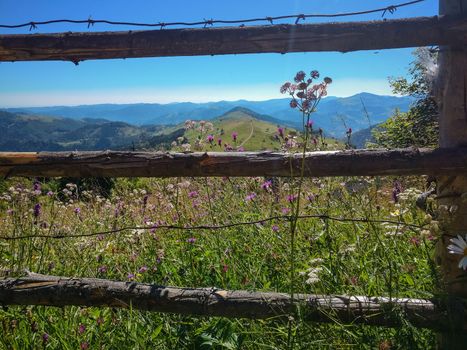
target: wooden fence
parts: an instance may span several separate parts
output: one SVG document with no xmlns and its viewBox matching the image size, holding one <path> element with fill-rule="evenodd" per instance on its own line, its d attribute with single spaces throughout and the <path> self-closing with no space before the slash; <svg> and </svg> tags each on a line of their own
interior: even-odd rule
<svg viewBox="0 0 467 350">
<path fill-rule="evenodd" d="M 433 45 L 442 45 L 439 57 L 439 74 L 436 85 L 440 111 L 440 148 L 436 150 L 362 150 L 310 153 L 306 155 L 306 176 L 431 174 L 437 176 L 439 204 L 455 208 L 441 226 L 450 235 L 442 235 L 437 247 L 436 262 L 440 265 L 447 302 L 402 300 L 372 299 L 361 297 L 301 296 L 295 301 L 286 295 L 235 291 L 209 291 L 198 289 L 182 289 L 133 284 L 139 293 L 130 292 L 127 283 L 92 279 L 74 279 L 35 275 L 20 279 L 7 279 L 0 282 L 0 300 L 1 304 L 86 305 L 133 306 L 137 308 L 160 311 L 238 317 L 255 317 L 255 311 L 258 317 L 289 313 L 294 302 L 303 302 L 310 315 L 310 320 L 323 321 L 327 312 L 344 322 L 360 322 L 375 324 L 371 315 L 384 311 L 381 303 L 402 308 L 415 325 L 443 330 L 439 345 L 445 349 L 464 349 L 467 342 L 467 310 L 463 301 L 467 296 L 467 280 L 464 272 L 457 267 L 458 258 L 448 254 L 446 248 L 453 233 L 467 234 L 467 203 L 464 199 L 467 188 L 467 145 L 467 21 L 467 0 L 440 0 L 440 17 L 380 21 L 298 25 L 290 25 L 88 33 L 35 34 L 31 35 L 0 35 L 0 61 L 67 60 L 74 62 L 90 59 L 256 53 L 273 52 L 338 51 L 342 52 Z M 277 153 L 151 153 L 129 152 L 75 152 L 69 153 L 0 153 L 0 176 L 7 176 L 291 176 L 290 169 L 298 169 L 299 157 Z M 174 302 L 171 295 L 182 295 L 186 297 Z M 92 294 L 95 288 L 103 295 Z M 199 300 L 206 300 L 202 306 Z"/>
</svg>

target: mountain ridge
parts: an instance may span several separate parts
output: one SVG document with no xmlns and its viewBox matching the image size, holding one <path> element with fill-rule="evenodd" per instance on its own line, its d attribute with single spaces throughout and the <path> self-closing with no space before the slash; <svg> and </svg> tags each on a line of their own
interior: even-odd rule
<svg viewBox="0 0 467 350">
<path fill-rule="evenodd" d="M 210 120 L 223 114 L 236 107 L 247 108 L 260 115 L 265 115 L 278 120 L 281 124 L 296 128 L 301 128 L 301 119 L 296 110 L 289 108 L 290 97 L 260 101 L 239 100 L 235 101 L 219 101 L 202 103 L 184 102 L 179 102 L 167 104 L 151 103 L 123 104 L 106 104 L 90 105 L 10 108 L 3 110 L 15 113 L 29 113 L 45 115 L 66 117 L 74 119 L 104 119 L 125 122 L 134 125 L 146 125 L 155 124 L 159 125 L 178 124 L 188 119 L 197 120 Z M 330 136 L 339 137 L 345 134 L 346 127 L 350 127 L 356 131 L 366 128 L 370 125 L 379 123 L 387 119 L 396 107 L 405 112 L 414 100 L 410 97 L 403 97 L 379 95 L 364 92 L 348 97 L 326 97 L 319 104 L 316 112 L 312 116 L 316 126 L 323 128 Z M 365 108 L 368 112 L 369 120 L 364 112 Z"/>
</svg>

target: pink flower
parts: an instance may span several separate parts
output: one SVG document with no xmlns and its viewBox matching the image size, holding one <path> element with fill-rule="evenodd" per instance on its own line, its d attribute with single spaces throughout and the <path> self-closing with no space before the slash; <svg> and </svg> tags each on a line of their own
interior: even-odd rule
<svg viewBox="0 0 467 350">
<path fill-rule="evenodd" d="M 210 144 L 211 143 L 214 141 L 214 136 L 211 134 L 207 136 L 207 140 Z"/>
<path fill-rule="evenodd" d="M 298 105 L 297 101 L 294 99 L 290 101 L 290 107 L 292 108 L 296 108 Z"/>
<path fill-rule="evenodd" d="M 304 71 L 298 71 L 294 79 L 295 82 L 298 83 L 304 80 L 304 79 L 306 75 Z"/>
<path fill-rule="evenodd" d="M 292 202 L 294 202 L 298 197 L 298 195 L 296 194 L 292 194 L 287 196 L 287 201 Z"/>
<path fill-rule="evenodd" d="M 142 266 L 138 271 L 139 273 L 143 273 L 147 271 L 149 269 L 145 266 Z"/>
<path fill-rule="evenodd" d="M 78 332 L 79 334 L 83 334 L 86 330 L 86 326 L 82 324 L 80 324 L 78 330 Z"/>
<path fill-rule="evenodd" d="M 283 84 L 280 89 L 280 93 L 284 94 L 285 93 L 286 93 L 289 88 L 290 88 L 291 84 L 290 82 L 287 82 Z"/>
<path fill-rule="evenodd" d="M 244 152 L 245 150 L 243 146 L 241 146 L 237 148 L 237 151 L 240 152 Z"/>
<path fill-rule="evenodd" d="M 313 124 L 313 121 L 309 120 L 308 120 L 306 124 L 306 127 L 311 129 Z"/>
<path fill-rule="evenodd" d="M 218 146 L 222 146 L 222 139 L 220 138 L 217 140 Z"/>
<path fill-rule="evenodd" d="M 232 138 L 235 143 L 237 141 L 238 133 L 234 131 L 232 134 Z"/>
</svg>

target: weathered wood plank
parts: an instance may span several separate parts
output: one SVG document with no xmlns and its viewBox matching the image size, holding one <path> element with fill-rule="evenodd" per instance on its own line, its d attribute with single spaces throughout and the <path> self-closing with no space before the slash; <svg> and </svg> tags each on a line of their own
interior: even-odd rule
<svg viewBox="0 0 467 350">
<path fill-rule="evenodd" d="M 32 274 L 23 278 L 0 280 L 0 305 L 34 305 L 61 306 L 71 305 L 84 306 L 103 306 L 125 308 L 131 307 L 134 309 L 190 315 L 215 316 L 238 318 L 265 319 L 275 317 L 294 315 L 299 304 L 301 308 L 301 314 L 306 321 L 333 322 L 337 319 L 345 323 L 360 323 L 390 327 L 401 325 L 399 317 L 391 316 L 391 310 L 402 313 L 414 326 L 437 329 L 444 329 L 452 326 L 467 331 L 463 306 L 457 309 L 454 316 L 456 323 L 452 322 L 453 314 L 446 314 L 447 306 L 432 300 L 419 299 L 353 296 L 297 295 L 292 299 L 289 294 L 279 293 L 223 290 L 212 288 L 180 288 L 132 282 L 121 282 L 91 278 L 73 278 Z"/>
<path fill-rule="evenodd" d="M 102 152 L 10 153 L 0 152 L 0 177 L 29 176 L 52 177 L 62 176 L 77 177 L 167 177 L 190 176 L 196 177 L 215 176 L 277 176 L 281 177 L 298 176 L 301 163 L 301 154 L 292 154 L 268 152 L 217 152 L 201 153 L 135 152 L 103 151 Z M 436 175 L 453 175 L 467 172 L 467 148 L 425 149 L 410 148 L 394 150 L 359 150 L 310 152 L 306 154 L 305 167 L 305 176 L 310 177 L 338 176 L 409 175 L 431 174 Z M 289 172 L 292 166 L 293 173 Z"/>
<path fill-rule="evenodd" d="M 454 43 L 449 46 L 442 47 L 439 56 L 439 71 L 436 84 L 439 109 L 440 113 L 439 124 L 440 138 L 439 143 L 440 147 L 459 147 L 467 145 L 467 52 L 465 44 Z M 458 176 L 441 176 L 437 177 L 439 201 L 439 208 L 446 208 L 445 215 L 438 215 L 443 233 L 437 243 L 436 258 L 438 263 L 441 267 L 442 287 L 445 293 L 452 297 L 460 297 L 467 298 L 467 285 L 466 272 L 458 267 L 459 260 L 463 257 L 448 253 L 447 247 L 451 242 L 452 234 L 459 234 L 464 237 L 467 233 L 467 202 L 462 194 L 467 193 L 467 174 L 463 172 L 454 175 Z M 448 332 L 439 337 L 439 348 L 452 350 L 461 349 L 466 349 L 467 343 L 467 332 Z M 467 15 L 467 0 L 439 0 L 439 10 L 441 15 Z"/>
<path fill-rule="evenodd" d="M 208 28 L 113 32 L 72 32 L 52 34 L 0 35 L 0 61 L 63 60 L 78 62 L 82 60 L 143 57 L 184 56 L 257 53 L 276 53 L 322 51 L 337 51 L 341 52 L 436 45 L 465 44 L 467 40 L 467 17 L 420 17 L 416 18 L 363 22 L 350 22 L 292 25 L 288 24 L 259 26 Z"/>
</svg>

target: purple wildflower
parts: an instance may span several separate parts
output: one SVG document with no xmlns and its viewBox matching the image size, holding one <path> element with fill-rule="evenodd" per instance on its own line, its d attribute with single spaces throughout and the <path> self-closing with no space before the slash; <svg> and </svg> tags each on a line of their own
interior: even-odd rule
<svg viewBox="0 0 467 350">
<path fill-rule="evenodd" d="M 133 273 L 129 273 L 127 276 L 128 280 L 134 280 L 135 276 Z"/>
<path fill-rule="evenodd" d="M 241 146 L 237 148 L 237 151 L 240 152 L 244 152 L 245 150 L 243 146 Z"/>
<path fill-rule="evenodd" d="M 145 266 L 142 266 L 138 271 L 139 273 L 143 273 L 147 271 L 149 269 Z"/>
<path fill-rule="evenodd" d="M 233 133 L 232 131 L 232 138 L 235 143 L 237 141 L 238 133 L 234 131 Z"/>
<path fill-rule="evenodd" d="M 261 186 L 261 188 L 264 190 L 268 190 L 272 185 L 272 181 L 270 180 L 268 180 L 264 182 Z"/>
<path fill-rule="evenodd" d="M 78 215 L 81 213 L 81 209 L 79 207 L 75 207 L 77 208 L 74 208 L 74 213 Z"/>
<path fill-rule="evenodd" d="M 316 70 L 314 70 L 310 72 L 310 77 L 311 75 L 312 79 L 316 79 L 319 78 L 319 72 Z"/>
<path fill-rule="evenodd" d="M 186 242 L 192 244 L 194 244 L 196 242 L 196 238 L 195 237 L 192 237 L 188 238 Z"/>
<path fill-rule="evenodd" d="M 273 232 L 278 232 L 279 231 L 279 227 L 277 225 L 273 225 L 271 229 L 272 229 Z"/>
<path fill-rule="evenodd" d="M 80 348 L 81 350 L 85 350 L 89 349 L 89 343 L 86 341 L 85 341 L 80 344 Z"/>
<path fill-rule="evenodd" d="M 296 194 L 292 194 L 287 196 L 287 201 L 290 202 L 294 202 L 298 197 L 298 195 Z"/>
<path fill-rule="evenodd" d="M 212 144 L 212 143 L 214 140 L 214 136 L 211 134 L 210 133 L 207 137 L 207 141 Z"/>
<path fill-rule="evenodd" d="M 79 334 L 83 334 L 86 330 L 86 326 L 82 324 L 80 324 L 78 328 L 78 332 Z"/>
<path fill-rule="evenodd" d="M 313 121 L 309 120 L 308 120 L 306 124 L 306 127 L 312 129 Z"/>
<path fill-rule="evenodd" d="M 48 333 L 44 333 L 42 336 L 42 340 L 45 345 L 48 341 L 49 339 L 49 337 Z"/>
<path fill-rule="evenodd" d="M 246 200 L 249 201 L 253 200 L 257 197 L 256 193 L 253 192 L 251 193 L 246 196 Z"/>
<path fill-rule="evenodd" d="M 52 197 L 54 194 L 54 192 L 52 191 L 48 191 L 47 194 L 47 196 Z"/>
<path fill-rule="evenodd" d="M 106 265 L 102 265 L 104 266 L 100 266 L 98 269 L 98 273 L 106 273 L 108 268 L 107 267 Z"/>
<path fill-rule="evenodd" d="M 188 193 L 188 197 L 191 198 L 197 198 L 198 196 L 198 192 L 196 191 L 192 191 Z"/>
<path fill-rule="evenodd" d="M 294 99 L 293 98 L 290 102 L 290 107 L 292 108 L 296 108 L 298 105 L 297 101 Z"/>
<path fill-rule="evenodd" d="M 277 131 L 278 131 L 279 136 L 282 138 L 284 138 L 284 129 L 282 127 L 278 127 Z"/>
<path fill-rule="evenodd" d="M 290 208 L 285 208 L 287 207 L 283 208 L 282 207 L 281 212 L 285 215 L 290 213 Z"/>
<path fill-rule="evenodd" d="M 35 205 L 33 210 L 33 214 L 35 218 L 39 217 L 41 213 L 41 205 L 42 204 L 38 203 L 36 204 Z"/>
<path fill-rule="evenodd" d="M 217 142 L 219 147 L 223 146 L 222 145 L 222 139 L 220 138 L 218 138 Z"/>
</svg>

